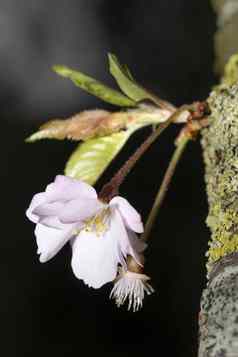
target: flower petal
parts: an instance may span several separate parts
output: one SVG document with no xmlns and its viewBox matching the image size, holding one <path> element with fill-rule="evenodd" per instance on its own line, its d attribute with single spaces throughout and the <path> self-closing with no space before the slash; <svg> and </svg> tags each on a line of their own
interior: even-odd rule
<svg viewBox="0 0 238 357">
<path fill-rule="evenodd" d="M 117 274 L 118 266 L 119 263 L 126 268 L 126 259 L 127 255 L 131 255 L 139 264 L 143 264 L 139 253 L 144 249 L 144 243 L 140 242 L 136 236 L 137 235 L 131 236 L 126 229 L 122 218 L 119 212 L 115 208 L 111 210 L 111 215 L 108 230 L 103 234 L 99 235 L 95 232 L 90 232 L 82 231 L 75 239 L 72 244 L 73 255 L 72 256 L 72 269 L 77 278 L 82 279 L 88 285 L 95 288 L 99 288 L 103 285 L 114 280 Z"/>
<path fill-rule="evenodd" d="M 71 178 L 66 176 L 61 175 L 57 175 L 53 183 L 47 186 L 46 191 L 49 198 L 51 202 L 56 200 L 60 200 L 67 201 L 81 197 L 91 199 L 97 199 L 97 194 L 94 188 L 86 183 L 82 181 Z"/>
<path fill-rule="evenodd" d="M 38 223 L 39 223 L 46 226 L 51 228 L 55 228 L 58 230 L 65 230 L 71 227 L 73 225 L 71 224 L 63 224 L 63 223 L 59 221 L 58 217 L 52 216 L 48 216 L 40 218 Z M 83 225 L 79 223 L 78 223 L 76 224 L 75 225 L 75 229 L 79 229 L 82 228 Z"/>
<path fill-rule="evenodd" d="M 127 230 L 125 226 L 122 218 L 119 212 L 115 209 L 114 210 L 112 218 L 116 229 L 111 231 L 112 238 L 118 241 L 119 250 L 124 258 L 125 258 L 129 255 L 131 255 L 139 265 L 143 265 L 143 256 L 139 253 L 142 253 L 146 247 L 146 244 L 139 238 L 137 236 L 133 231 Z M 119 262 L 123 265 L 123 260 Z"/>
<path fill-rule="evenodd" d="M 132 231 L 128 231 L 127 229 L 128 238 L 130 243 L 129 254 L 130 255 L 134 258 L 137 263 L 142 266 L 144 265 L 144 257 L 142 253 L 143 253 L 147 246 L 147 244 Z"/>
<path fill-rule="evenodd" d="M 54 182 L 48 185 L 45 192 L 42 192 L 35 195 L 32 200 L 29 207 L 26 212 L 28 219 L 37 224 L 42 217 L 49 216 L 58 216 L 61 211 L 62 213 L 63 205 L 71 200 L 79 199 L 80 198 L 83 203 L 86 199 L 93 200 L 97 200 L 97 194 L 94 188 L 87 184 L 82 181 L 77 180 L 61 175 L 57 175 Z"/>
<path fill-rule="evenodd" d="M 55 202 L 51 203 L 44 203 L 37 206 L 32 212 L 33 214 L 39 217 L 50 216 L 58 216 L 59 214 L 62 210 L 65 204 L 61 202 Z"/>
<path fill-rule="evenodd" d="M 44 263 L 45 262 L 49 260 L 56 255 L 59 251 L 67 242 L 72 236 L 72 234 L 74 227 L 73 225 L 64 230 L 61 230 L 49 227 L 46 226 L 41 224 L 37 224 L 36 227 L 35 232 L 38 249 L 37 253 L 40 254 L 40 262 Z"/>
<path fill-rule="evenodd" d="M 78 221 L 83 221 L 93 216 L 100 210 L 106 206 L 98 200 L 94 199 L 86 199 L 78 198 L 80 199 L 71 200 L 70 202 L 66 203 L 59 216 L 60 221 L 64 223 L 72 223 Z"/>
<path fill-rule="evenodd" d="M 109 234 L 99 237 L 94 233 L 90 232 L 82 231 L 75 239 L 72 244 L 72 268 L 75 275 L 78 279 L 82 279 L 87 285 L 96 289 L 99 288 L 105 284 L 114 280 L 117 274 L 117 265 L 118 261 L 117 256 L 115 253 L 115 247 L 116 243 Z"/>
<path fill-rule="evenodd" d="M 29 207 L 26 212 L 26 217 L 27 215 L 28 219 L 34 223 L 37 223 L 39 219 L 39 217 L 35 214 L 33 212 L 36 207 L 46 202 L 46 195 L 43 191 L 42 193 L 37 193 L 39 194 L 34 195 Z"/>
<path fill-rule="evenodd" d="M 134 231 L 134 232 L 141 233 L 143 232 L 143 224 L 141 220 L 141 216 L 140 215 L 135 209 L 127 200 L 122 197 L 118 196 L 115 196 L 110 202 L 110 206 L 115 204 L 118 208 L 124 220 L 127 227 L 128 228 Z"/>
</svg>

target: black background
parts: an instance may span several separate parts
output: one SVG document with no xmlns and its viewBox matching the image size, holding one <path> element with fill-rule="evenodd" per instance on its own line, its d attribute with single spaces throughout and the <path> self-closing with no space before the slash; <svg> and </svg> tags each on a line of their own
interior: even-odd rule
<svg viewBox="0 0 238 357">
<path fill-rule="evenodd" d="M 66 159 L 77 144 L 65 142 L 40 142 L 33 145 L 25 144 L 24 139 L 47 119 L 55 117 L 66 117 L 85 108 L 113 108 L 79 90 L 69 82 L 56 76 L 51 70 L 51 66 L 57 63 L 75 67 L 108 83 L 113 84 L 106 67 L 106 52 L 111 51 L 117 54 L 122 62 L 126 63 L 140 82 L 160 95 L 178 105 L 205 98 L 215 80 L 212 70 L 213 58 L 213 36 L 215 29 L 215 16 L 208 1 L 174 0 L 131 0 L 123 1 L 101 0 L 24 0 L 0 0 L 0 57 L 1 181 L 1 238 L 0 242 L 1 282 L 0 306 L 1 326 L 1 351 L 6 357 L 45 356 L 145 356 L 151 354 L 158 356 L 195 356 L 197 345 L 197 324 L 201 291 L 205 284 L 205 254 L 209 233 L 205 225 L 207 208 L 201 151 L 199 141 L 190 144 L 177 171 L 153 232 L 153 238 L 147 252 L 146 272 L 152 277 L 156 294 L 145 299 L 143 311 L 134 314 L 118 308 L 108 298 L 111 286 L 106 286 L 99 290 L 91 290 L 73 276 L 70 266 L 70 250 L 67 245 L 50 263 L 42 264 L 38 262 L 32 224 L 25 219 L 25 211 L 34 193 L 42 191 L 55 175 L 62 172 Z M 123 185 L 121 193 L 146 217 L 163 174 L 173 150 L 173 141 L 179 128 L 170 128 L 141 160 Z M 99 186 L 109 178 L 150 131 L 145 130 L 136 134 L 100 181 Z"/>
</svg>

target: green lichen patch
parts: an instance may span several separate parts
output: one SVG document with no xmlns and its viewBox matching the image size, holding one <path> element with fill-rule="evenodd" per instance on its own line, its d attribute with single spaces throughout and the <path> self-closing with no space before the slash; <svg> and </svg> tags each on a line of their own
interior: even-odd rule
<svg viewBox="0 0 238 357">
<path fill-rule="evenodd" d="M 237 83 L 238 81 L 238 55 L 237 53 L 233 55 L 232 55 L 229 60 L 225 66 L 224 72 L 224 76 L 222 80 L 223 83 L 230 86 Z"/>
<path fill-rule="evenodd" d="M 211 231 L 211 240 L 209 244 L 208 257 L 208 270 L 210 270 L 213 263 L 228 254 L 238 251 L 238 85 L 234 85 L 230 87 L 223 85 L 211 94 L 208 103 L 211 111 L 209 127 L 202 131 L 202 143 L 204 155 L 205 167 L 205 177 L 209 206 L 209 214 L 207 219 L 207 223 Z"/>
</svg>

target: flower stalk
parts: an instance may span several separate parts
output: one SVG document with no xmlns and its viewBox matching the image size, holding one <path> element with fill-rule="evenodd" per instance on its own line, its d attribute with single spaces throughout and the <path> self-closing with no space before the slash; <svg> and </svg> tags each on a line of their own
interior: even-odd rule
<svg viewBox="0 0 238 357">
<path fill-rule="evenodd" d="M 185 149 L 187 144 L 191 138 L 190 135 L 184 135 L 179 141 L 173 155 L 168 167 L 166 171 L 161 185 L 155 198 L 154 203 L 149 214 L 145 227 L 145 229 L 144 233 L 142 237 L 144 241 L 148 240 L 152 229 L 160 208 L 162 204 L 170 184 L 176 168 L 179 161 Z"/>
</svg>

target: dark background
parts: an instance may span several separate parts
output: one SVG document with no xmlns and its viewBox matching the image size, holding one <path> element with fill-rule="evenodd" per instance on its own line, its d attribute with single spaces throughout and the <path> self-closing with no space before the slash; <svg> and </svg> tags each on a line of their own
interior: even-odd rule
<svg viewBox="0 0 238 357">
<path fill-rule="evenodd" d="M 0 249 L 1 279 L 0 309 L 1 323 L 1 352 L 5 357 L 45 356 L 145 356 L 149 355 L 190 357 L 196 355 L 197 341 L 197 324 L 201 291 L 205 284 L 205 254 L 209 233 L 205 225 L 207 208 L 201 151 L 199 141 L 191 143 L 179 166 L 153 233 L 153 238 L 147 252 L 147 273 L 152 276 L 156 293 L 145 299 L 143 311 L 129 314 L 125 309 L 117 309 L 108 298 L 111 286 L 106 286 L 100 290 L 91 290 L 73 276 L 70 266 L 70 250 L 67 246 L 50 262 L 42 265 L 38 261 L 32 224 L 25 219 L 25 211 L 34 193 L 42 191 L 55 175 L 62 172 L 67 158 L 76 144 L 65 142 L 40 142 L 33 145 L 25 144 L 24 139 L 47 119 L 55 117 L 66 117 L 85 108 L 112 108 L 78 89 L 70 82 L 56 76 L 51 70 L 51 66 L 57 63 L 75 67 L 110 84 L 114 83 L 106 71 L 106 52 L 111 51 L 117 54 L 123 63 L 127 63 L 138 80 L 161 96 L 178 105 L 205 98 L 215 80 L 212 70 L 213 58 L 213 36 L 215 29 L 215 17 L 208 1 L 174 0 L 131 0 L 123 1 L 101 0 L 24 0 L 0 0 L 0 69 L 1 165 L 1 204 L 2 208 Z M 141 160 L 123 185 L 122 192 L 138 209 L 145 219 L 173 149 L 173 140 L 179 128 L 170 128 Z M 101 180 L 99 186 L 106 180 L 148 134 L 148 129 L 136 134 Z"/>
</svg>

